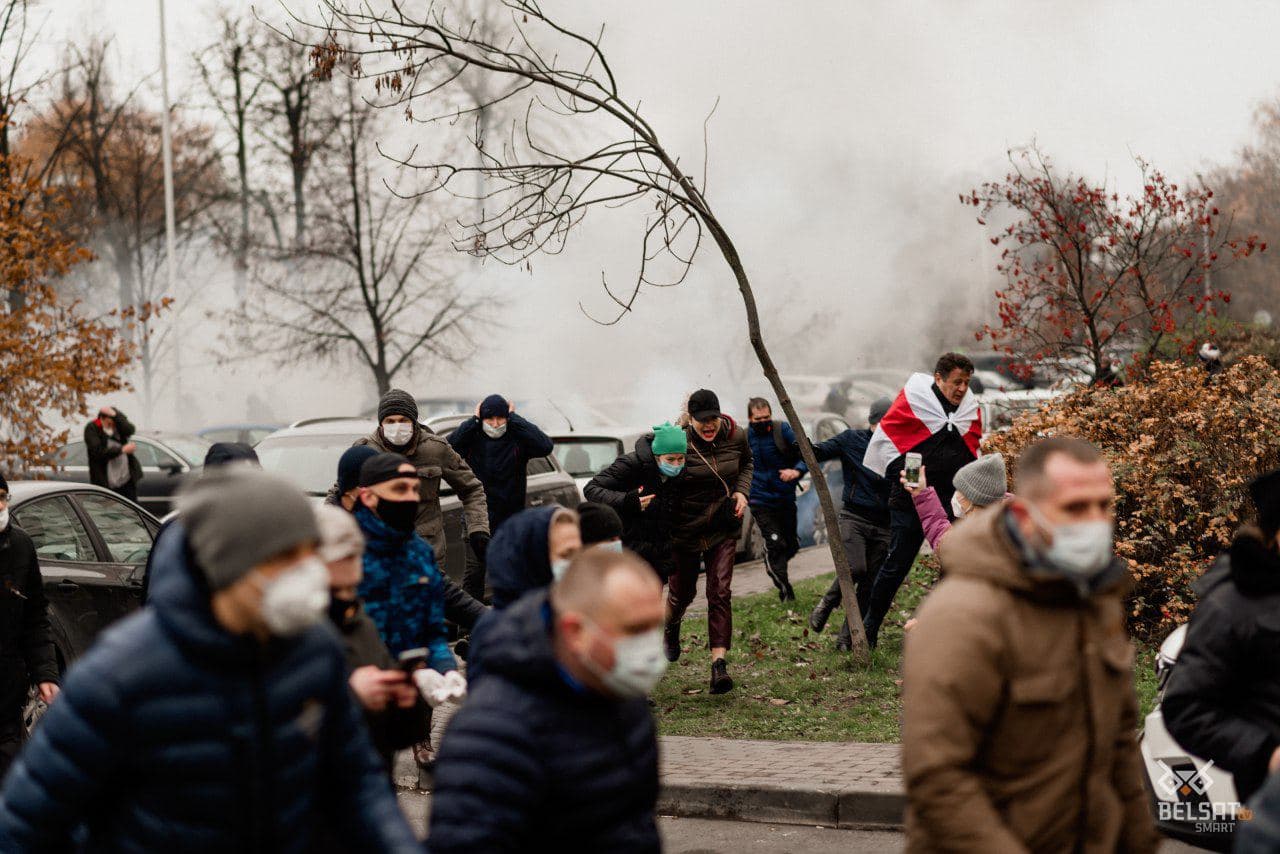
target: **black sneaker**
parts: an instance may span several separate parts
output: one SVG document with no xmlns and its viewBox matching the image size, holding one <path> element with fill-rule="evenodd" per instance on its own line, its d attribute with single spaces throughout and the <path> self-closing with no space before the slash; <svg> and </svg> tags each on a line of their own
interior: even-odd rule
<svg viewBox="0 0 1280 854">
<path fill-rule="evenodd" d="M 677 662 L 681 654 L 680 635 L 680 629 L 681 625 L 680 621 L 675 621 L 666 623 L 664 631 L 664 650 L 667 660 L 672 663 Z"/>
<path fill-rule="evenodd" d="M 808 622 L 810 629 L 816 634 L 822 633 L 832 612 L 831 608 L 827 607 L 825 601 L 820 600 L 811 613 Z"/>
<path fill-rule="evenodd" d="M 787 602 L 789 601 L 793 602 L 797 599 L 793 587 L 789 581 L 783 581 L 784 589 L 781 593 L 783 602 Z"/>
<path fill-rule="evenodd" d="M 726 661 L 722 658 L 717 658 L 713 663 L 711 668 L 710 693 L 714 695 L 728 693 L 733 689 L 734 683 L 732 679 L 728 674 Z"/>
</svg>

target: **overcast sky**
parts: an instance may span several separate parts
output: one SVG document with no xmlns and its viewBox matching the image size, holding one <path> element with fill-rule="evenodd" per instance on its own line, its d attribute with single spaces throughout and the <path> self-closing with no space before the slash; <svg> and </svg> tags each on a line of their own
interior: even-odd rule
<svg viewBox="0 0 1280 854">
<path fill-rule="evenodd" d="M 886 328 L 904 328 L 939 305 L 970 304 L 996 284 L 984 234 L 957 202 L 957 193 L 1004 172 L 1006 148 L 1034 140 L 1062 166 L 1129 187 L 1135 153 L 1181 179 L 1231 156 L 1247 139 L 1256 103 L 1280 94 L 1279 4 L 1260 2 L 877 2 L 763 2 L 759 0 L 595 0 L 591 3 L 544 0 L 545 10 L 589 31 L 606 22 L 604 48 L 630 101 L 640 100 L 650 121 L 686 162 L 700 162 L 703 118 L 720 97 L 711 126 L 710 199 L 732 231 L 767 306 L 794 313 L 811 305 L 838 319 L 836 335 L 785 350 L 784 369 L 809 373 L 862 360 Z M 635 249 L 634 234 L 595 212 L 586 233 L 562 258 L 540 264 L 514 287 L 517 310 L 463 385 L 542 382 L 553 365 L 557 379 L 599 390 L 653 358 L 644 380 L 658 386 L 722 381 L 724 358 L 708 358 L 706 336 L 731 355 L 741 320 L 740 303 L 721 261 L 708 250 L 684 288 L 647 294 L 636 315 L 620 327 L 596 328 L 576 310 L 579 301 L 600 307 L 599 272 L 622 277 Z M 156 0 L 45 0 L 58 10 L 48 36 L 114 31 L 122 59 L 139 75 L 156 66 Z M 211 37 L 209 1 L 169 0 L 170 56 L 177 92 L 191 82 L 189 55 Z M 909 359 L 955 342 L 922 341 Z M 513 351 L 542 353 L 546 359 L 513 360 Z"/>
</svg>

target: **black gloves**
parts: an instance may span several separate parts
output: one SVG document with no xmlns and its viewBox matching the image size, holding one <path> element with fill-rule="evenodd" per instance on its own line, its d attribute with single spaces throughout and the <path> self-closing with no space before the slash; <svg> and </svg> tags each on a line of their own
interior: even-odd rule
<svg viewBox="0 0 1280 854">
<path fill-rule="evenodd" d="M 483 565 L 486 560 L 487 549 L 491 538 L 489 533 L 481 531 L 471 533 L 467 538 L 477 559 Z"/>
</svg>

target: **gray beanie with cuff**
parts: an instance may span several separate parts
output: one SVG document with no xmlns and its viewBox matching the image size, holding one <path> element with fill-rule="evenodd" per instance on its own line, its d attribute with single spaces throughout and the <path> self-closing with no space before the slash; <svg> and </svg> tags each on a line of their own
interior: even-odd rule
<svg viewBox="0 0 1280 854">
<path fill-rule="evenodd" d="M 977 507 L 987 507 L 1001 500 L 1008 491 L 1005 461 L 1000 453 L 983 456 L 959 469 L 953 480 L 953 487 Z"/>
<path fill-rule="evenodd" d="M 316 517 L 308 498 L 292 483 L 278 476 L 247 467 L 230 466 L 211 470 L 178 497 L 178 507 L 195 559 L 213 591 L 227 588 L 249 573 L 254 567 L 295 547 L 319 539 Z"/>
</svg>

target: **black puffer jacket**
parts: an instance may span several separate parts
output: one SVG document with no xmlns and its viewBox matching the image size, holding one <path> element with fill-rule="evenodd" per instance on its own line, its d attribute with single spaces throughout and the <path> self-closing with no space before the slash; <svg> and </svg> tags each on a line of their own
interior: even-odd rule
<svg viewBox="0 0 1280 854">
<path fill-rule="evenodd" d="M 1265 781 L 1270 757 L 1280 743 L 1280 555 L 1263 547 L 1260 534 L 1245 530 L 1238 534 L 1230 550 L 1198 584 L 1199 603 L 1191 619 L 1185 641 L 1169 679 L 1162 702 L 1163 719 L 1171 735 L 1189 752 L 1213 761 L 1233 775 L 1240 801 L 1245 802 Z"/>
<path fill-rule="evenodd" d="M 688 441 L 685 471 L 681 477 L 679 496 L 676 502 L 672 530 L 674 549 L 699 552 L 711 549 L 728 539 L 739 537 L 742 521 L 733 515 L 733 493 L 741 493 L 744 497 L 750 495 L 754 468 L 753 458 L 745 431 L 727 416 L 722 416 L 720 429 L 712 443 L 705 442 L 691 426 L 685 428 Z"/>
<path fill-rule="evenodd" d="M 0 712 L 8 713 L 24 703 L 29 685 L 43 682 L 59 683 L 59 674 L 41 575 L 34 547 L 28 535 L 11 523 L 0 534 Z"/>
<path fill-rule="evenodd" d="M 439 752 L 435 773 L 428 848 L 434 854 L 483 852 L 490 854 L 541 851 L 626 854 L 661 850 L 654 815 L 658 789 L 657 746 L 654 725 L 645 699 L 618 701 L 569 684 L 559 667 L 553 651 L 550 608 L 546 592 L 534 592 L 490 618 L 494 621 L 486 655 L 487 672 L 450 724 Z"/>
<path fill-rule="evenodd" d="M 653 438 L 652 434 L 637 439 L 633 452 L 621 456 L 594 477 L 584 488 L 585 499 L 611 506 L 623 520 L 623 544 L 650 563 L 663 579 L 669 576 L 672 568 L 671 545 L 671 529 L 681 478 L 669 478 L 661 474 L 652 447 Z M 641 494 L 656 496 L 646 510 L 641 510 Z"/>
</svg>

